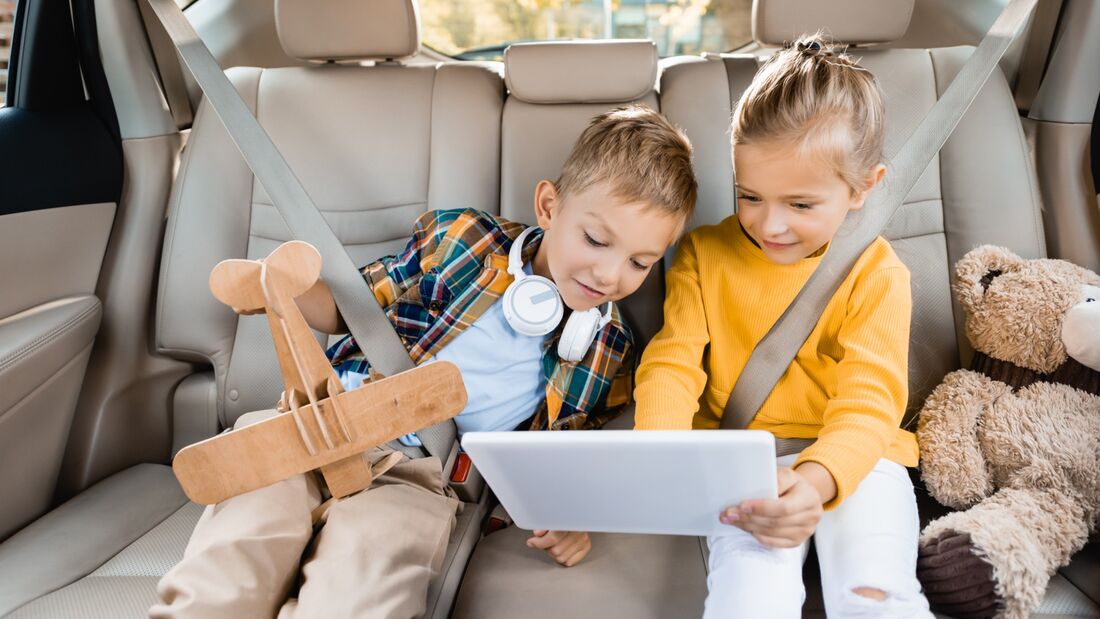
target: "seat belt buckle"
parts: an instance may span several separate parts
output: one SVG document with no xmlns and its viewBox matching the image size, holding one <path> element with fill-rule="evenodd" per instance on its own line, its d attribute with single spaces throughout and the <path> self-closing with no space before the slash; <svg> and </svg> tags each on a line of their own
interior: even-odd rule
<svg viewBox="0 0 1100 619">
<path fill-rule="evenodd" d="M 469 476 L 472 465 L 470 457 L 465 452 L 461 451 L 457 455 L 455 463 L 450 474 L 450 482 L 453 484 L 462 484 L 466 482 Z"/>
<path fill-rule="evenodd" d="M 488 535 L 504 529 L 512 525 L 513 523 L 512 519 L 503 505 L 498 504 L 490 513 L 483 528 L 483 535 Z"/>
<path fill-rule="evenodd" d="M 461 500 L 467 503 L 477 503 L 482 499 L 486 485 L 484 480 L 467 453 L 459 448 L 456 455 L 448 477 L 450 487 Z"/>
</svg>

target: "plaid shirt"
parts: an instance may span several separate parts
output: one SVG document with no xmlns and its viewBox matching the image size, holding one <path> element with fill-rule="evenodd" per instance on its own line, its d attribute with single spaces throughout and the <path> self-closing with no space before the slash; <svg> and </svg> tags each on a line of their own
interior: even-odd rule
<svg viewBox="0 0 1100 619">
<path fill-rule="evenodd" d="M 365 278 L 417 365 L 431 358 L 465 329 L 477 321 L 502 295 L 514 278 L 507 272 L 508 254 L 513 241 L 526 227 L 480 211 L 456 209 L 426 212 L 416 220 L 413 236 L 399 255 L 386 257 L 361 269 Z M 583 360 L 575 364 L 559 360 L 556 350 L 562 326 L 545 338 L 542 356 L 542 371 L 547 384 L 546 397 L 535 412 L 530 429 L 587 429 L 600 427 L 615 415 L 618 408 L 629 402 L 632 392 L 631 335 L 616 306 L 612 304 L 612 319 L 598 334 Z M 331 346 L 327 354 L 338 374 L 347 371 L 369 374 L 369 363 L 350 334 Z M 522 252 L 525 265 L 533 258 L 543 236 L 539 230 L 529 235 Z"/>
</svg>

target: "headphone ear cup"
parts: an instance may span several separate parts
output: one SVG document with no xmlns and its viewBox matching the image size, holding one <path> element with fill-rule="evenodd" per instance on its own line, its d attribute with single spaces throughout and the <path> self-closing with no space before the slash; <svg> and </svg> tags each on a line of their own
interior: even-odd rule
<svg viewBox="0 0 1100 619">
<path fill-rule="evenodd" d="M 567 321 L 558 342 L 558 357 L 568 362 L 578 362 L 582 360 L 600 328 L 601 313 L 595 308 L 584 312 L 573 312 Z"/>
</svg>

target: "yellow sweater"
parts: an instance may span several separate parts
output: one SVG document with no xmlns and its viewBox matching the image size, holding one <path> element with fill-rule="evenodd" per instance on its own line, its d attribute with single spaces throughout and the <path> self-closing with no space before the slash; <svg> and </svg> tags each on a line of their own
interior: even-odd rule
<svg viewBox="0 0 1100 619">
<path fill-rule="evenodd" d="M 907 361 L 911 307 L 909 271 L 881 237 L 865 251 L 826 308 L 816 327 L 749 427 L 766 430 L 781 438 L 818 438 L 795 462 L 817 461 L 833 475 L 839 494 L 824 507 L 833 508 L 850 495 L 882 456 L 908 467 L 918 464 L 916 435 L 899 428 L 907 404 Z M 683 239 L 668 274 L 663 327 L 645 349 L 636 377 L 636 429 L 717 429 L 730 393 L 752 350 L 797 294 L 820 260 L 821 252 L 792 265 L 776 265 L 744 234 L 735 216 L 716 225 L 699 228 Z"/>
</svg>

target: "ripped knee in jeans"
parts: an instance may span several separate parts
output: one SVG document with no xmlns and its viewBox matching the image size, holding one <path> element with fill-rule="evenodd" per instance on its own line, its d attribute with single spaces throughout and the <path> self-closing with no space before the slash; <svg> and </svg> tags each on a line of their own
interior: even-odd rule
<svg viewBox="0 0 1100 619">
<path fill-rule="evenodd" d="M 886 600 L 887 594 L 880 589 L 868 587 L 856 587 L 851 590 L 857 595 L 881 602 Z"/>
<path fill-rule="evenodd" d="M 846 589 L 840 601 L 843 607 L 840 616 L 851 617 L 873 617 L 877 618 L 886 617 L 929 617 L 926 603 L 921 595 L 906 595 L 886 588 L 874 586 L 853 586 Z"/>
</svg>

